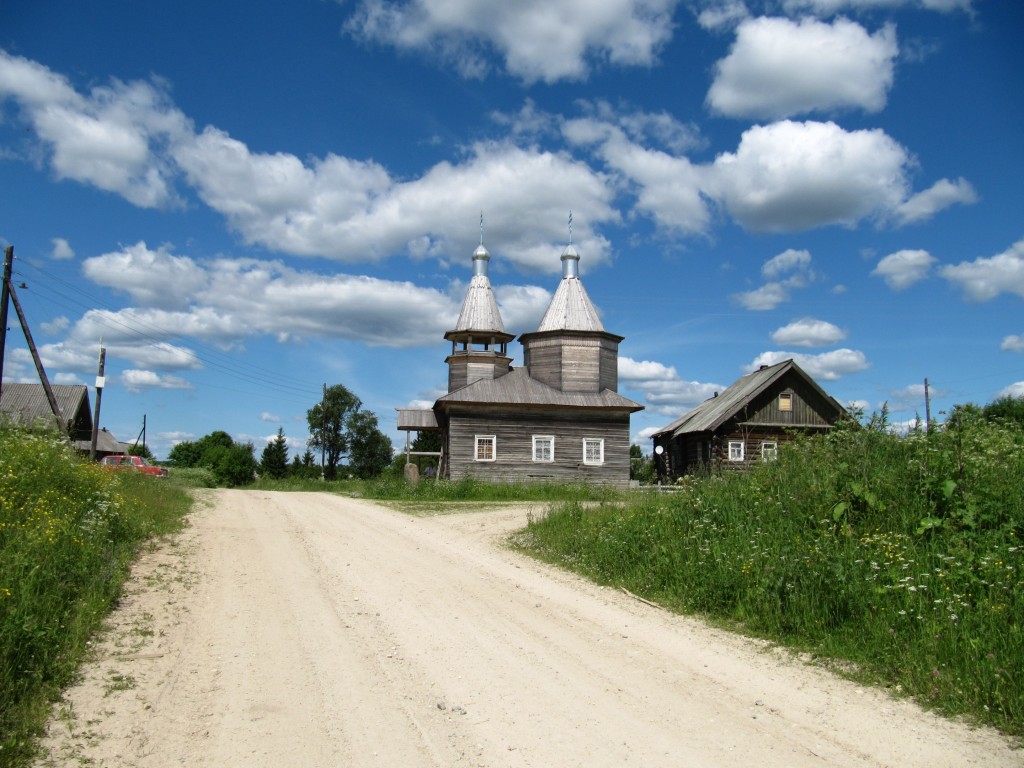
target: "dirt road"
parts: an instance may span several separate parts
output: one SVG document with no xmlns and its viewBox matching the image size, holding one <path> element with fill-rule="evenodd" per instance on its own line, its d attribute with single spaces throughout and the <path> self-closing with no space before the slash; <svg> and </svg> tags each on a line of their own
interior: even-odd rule
<svg viewBox="0 0 1024 768">
<path fill-rule="evenodd" d="M 51 726 L 43 765 L 260 767 L 379 766 L 540 766 L 759 766 L 901 766 L 1024 766 L 1024 755 L 995 734 L 954 725 L 766 649 L 526 559 L 500 546 L 505 533 L 526 524 L 527 508 L 421 518 L 400 514 L 370 503 L 324 495 L 221 490 L 209 492 L 185 533 L 143 557 L 112 627 Z"/>
</svg>

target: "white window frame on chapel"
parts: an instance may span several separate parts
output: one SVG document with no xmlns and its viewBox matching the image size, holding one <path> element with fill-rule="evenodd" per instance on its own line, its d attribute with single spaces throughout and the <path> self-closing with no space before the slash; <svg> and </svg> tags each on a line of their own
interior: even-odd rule
<svg viewBox="0 0 1024 768">
<path fill-rule="evenodd" d="M 491 462 L 496 460 L 496 435 L 477 435 L 475 438 L 475 449 L 474 456 L 476 461 L 485 462 Z"/>
<path fill-rule="evenodd" d="M 586 465 L 600 465 L 604 463 L 604 438 L 583 438 L 582 444 L 583 450 L 583 463 Z M 592 448 L 596 446 L 597 450 L 596 460 L 590 456 Z"/>
<path fill-rule="evenodd" d="M 533 461 L 549 463 L 554 461 L 554 449 L 555 439 L 553 435 L 535 435 L 533 438 Z"/>
<path fill-rule="evenodd" d="M 778 456 L 778 445 L 777 441 L 763 441 L 760 446 L 761 454 L 761 459 L 764 461 L 776 460 Z"/>
<path fill-rule="evenodd" d="M 728 458 L 730 462 L 740 462 L 744 461 L 745 455 L 745 441 L 729 441 L 728 446 Z"/>
</svg>

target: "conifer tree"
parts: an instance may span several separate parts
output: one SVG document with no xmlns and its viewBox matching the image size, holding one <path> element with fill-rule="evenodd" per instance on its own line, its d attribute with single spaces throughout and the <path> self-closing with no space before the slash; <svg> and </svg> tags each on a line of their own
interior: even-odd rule
<svg viewBox="0 0 1024 768">
<path fill-rule="evenodd" d="M 264 475 L 276 479 L 284 478 L 288 472 L 287 442 L 284 435 L 283 428 L 279 428 L 276 437 L 267 444 L 263 451 L 261 458 L 261 470 Z"/>
</svg>

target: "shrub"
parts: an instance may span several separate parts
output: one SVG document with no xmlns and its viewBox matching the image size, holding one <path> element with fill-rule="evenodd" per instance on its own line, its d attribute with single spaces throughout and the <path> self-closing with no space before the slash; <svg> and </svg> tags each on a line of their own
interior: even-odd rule
<svg viewBox="0 0 1024 768">
<path fill-rule="evenodd" d="M 884 429 L 846 429 L 781 447 L 778 460 L 760 465 L 749 473 L 690 480 L 678 493 L 635 495 L 629 502 L 586 508 L 572 501 L 533 522 L 517 542 L 545 559 L 570 567 L 603 583 L 616 584 L 680 610 L 743 626 L 746 631 L 824 656 L 850 661 L 865 679 L 884 682 L 946 712 L 969 715 L 1021 736 L 1024 732 L 1024 504 L 1024 430 L 966 415 L 940 428 L 899 438 Z"/>
<path fill-rule="evenodd" d="M 33 751 L 33 737 L 40 732 L 49 711 L 49 702 L 72 676 L 89 637 L 117 596 L 139 542 L 151 536 L 175 530 L 188 508 L 190 499 L 176 486 L 133 473 L 111 473 L 82 460 L 55 434 L 30 432 L 0 425 L 0 766 L 25 764 Z"/>
</svg>

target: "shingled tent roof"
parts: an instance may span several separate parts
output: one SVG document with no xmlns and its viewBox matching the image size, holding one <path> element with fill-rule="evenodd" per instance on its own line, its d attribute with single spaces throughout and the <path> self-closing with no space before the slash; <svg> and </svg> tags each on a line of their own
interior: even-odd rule
<svg viewBox="0 0 1024 768">
<path fill-rule="evenodd" d="M 712 432 L 731 419 L 737 416 L 745 406 L 791 371 L 796 373 L 827 402 L 833 405 L 839 413 L 845 412 L 844 408 L 826 392 L 791 359 L 769 366 L 765 366 L 740 378 L 722 393 L 705 401 L 673 422 L 653 434 L 652 438 L 668 435 L 674 436 L 689 433 Z"/>
<path fill-rule="evenodd" d="M 563 276 L 549 305 L 538 327 L 538 332 L 563 330 L 603 332 L 605 330 L 597 312 L 579 277 L 578 270 L 579 254 L 571 243 L 562 254 Z"/>
<path fill-rule="evenodd" d="M 474 271 L 455 328 L 444 335 L 446 339 L 459 337 L 469 332 L 492 334 L 496 337 L 507 341 L 512 339 L 514 335 L 506 333 L 488 275 L 488 264 L 490 256 L 486 248 L 481 244 L 473 254 L 473 265 Z"/>
<path fill-rule="evenodd" d="M 599 393 L 563 392 L 530 377 L 525 368 L 516 368 L 506 375 L 496 379 L 480 379 L 437 399 L 436 408 L 456 404 L 516 405 L 521 406 L 582 408 L 604 407 L 610 409 L 632 411 L 642 410 L 643 406 L 608 389 Z"/>
</svg>

